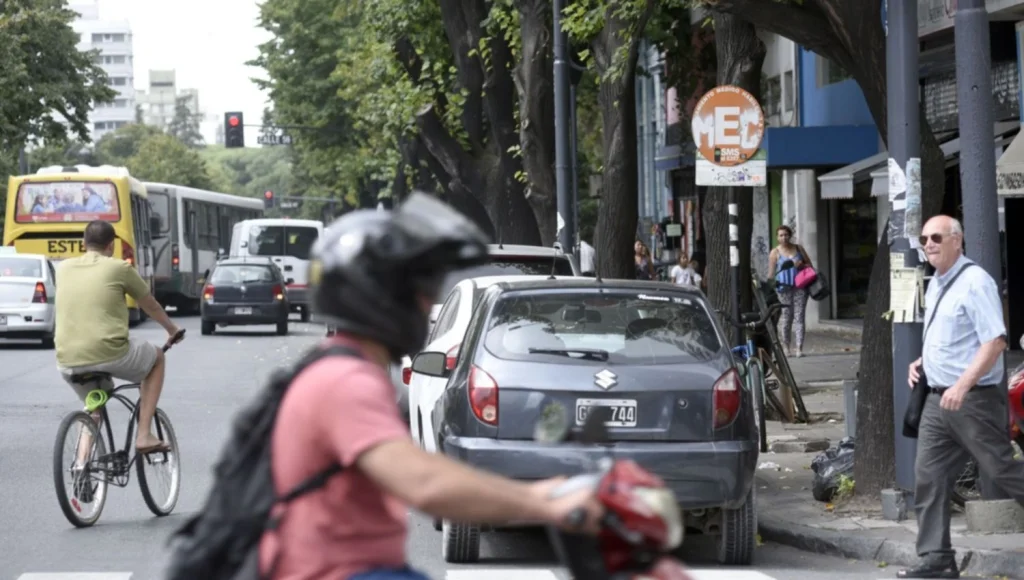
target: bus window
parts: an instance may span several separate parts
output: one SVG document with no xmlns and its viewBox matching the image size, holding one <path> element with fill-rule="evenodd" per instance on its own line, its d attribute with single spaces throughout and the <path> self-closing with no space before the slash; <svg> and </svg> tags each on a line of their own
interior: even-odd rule
<svg viewBox="0 0 1024 580">
<path fill-rule="evenodd" d="M 165 193 L 149 193 L 149 199 L 153 214 L 159 216 L 161 225 L 159 231 L 152 231 L 152 236 L 157 239 L 165 237 L 169 234 L 171 221 L 170 204 L 170 197 Z"/>
<path fill-rule="evenodd" d="M 112 182 L 57 181 L 49 182 L 33 182 L 21 183 L 17 193 L 17 202 L 15 208 L 15 222 L 20 223 L 59 222 L 87 222 L 95 220 L 118 222 L 121 216 L 116 188 Z"/>
</svg>

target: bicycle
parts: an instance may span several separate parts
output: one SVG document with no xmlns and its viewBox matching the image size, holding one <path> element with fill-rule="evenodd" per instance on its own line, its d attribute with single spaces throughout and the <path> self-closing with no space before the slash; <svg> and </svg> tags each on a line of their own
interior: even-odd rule
<svg viewBox="0 0 1024 580">
<path fill-rule="evenodd" d="M 765 326 L 772 318 L 776 312 L 786 306 L 782 304 L 772 304 L 763 315 L 757 312 L 742 313 L 738 322 L 723 311 L 719 311 L 725 320 L 744 332 L 744 343 L 731 349 L 733 354 L 740 357 L 742 373 L 748 390 L 753 396 L 755 423 L 758 429 L 759 447 L 761 452 L 768 452 L 766 424 L 766 401 L 781 414 L 783 405 L 766 385 L 764 364 L 755 341 L 757 331 Z"/>
<path fill-rule="evenodd" d="M 53 458 L 54 481 L 58 502 L 63 513 L 70 523 L 79 528 L 92 526 L 99 518 L 105 506 L 108 484 L 124 488 L 129 484 L 132 465 L 136 467 L 141 493 L 148 508 L 156 516 L 168 516 L 177 504 L 180 488 L 180 470 L 177 439 L 169 418 L 162 409 L 157 408 L 154 418 L 157 437 L 169 445 L 171 450 L 154 452 L 141 456 L 136 452 L 132 455 L 134 428 L 138 420 L 138 400 L 133 401 L 121 392 L 140 388 L 140 383 L 129 383 L 114 387 L 111 373 L 89 372 L 73 376 L 71 380 L 80 385 L 96 384 L 97 388 L 87 394 L 85 410 L 72 412 L 64 417 L 58 429 Z M 106 405 L 111 398 L 119 401 L 130 412 L 123 449 L 116 448 L 112 426 Z M 146 474 L 146 466 L 169 466 L 170 480 L 165 498 L 159 502 L 150 485 L 150 476 Z M 184 338 L 185 330 L 181 329 L 162 348 L 164 353 Z M 68 441 L 73 445 L 71 465 L 65 470 L 64 451 Z M 83 429 L 74 440 L 67 437 L 75 424 L 81 424 Z M 102 435 L 93 415 L 97 413 L 105 430 L 106 440 Z M 83 517 L 83 504 L 92 505 L 94 513 Z M 83 461 L 82 445 L 90 447 Z M 70 473 L 70 482 L 65 481 L 65 473 Z M 67 483 L 72 483 L 69 495 Z M 115 451 L 106 453 L 108 447 Z"/>
<path fill-rule="evenodd" d="M 782 395 L 781 419 L 789 423 L 798 422 L 809 423 L 811 419 L 803 400 L 802 395 L 797 385 L 784 350 L 781 345 L 776 328 L 774 324 L 768 324 L 764 327 L 770 343 L 770 352 L 762 350 L 761 357 L 766 369 L 765 378 L 769 385 L 769 390 L 777 391 Z M 763 282 L 759 280 L 756 272 L 752 272 L 752 283 L 759 312 L 766 313 L 769 307 L 768 296 L 775 294 L 773 284 L 768 281 Z"/>
</svg>

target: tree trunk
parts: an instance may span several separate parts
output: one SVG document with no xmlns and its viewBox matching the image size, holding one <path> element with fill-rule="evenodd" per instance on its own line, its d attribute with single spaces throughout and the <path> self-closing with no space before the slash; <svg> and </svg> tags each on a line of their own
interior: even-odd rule
<svg viewBox="0 0 1024 580">
<path fill-rule="evenodd" d="M 804 0 L 800 2 L 766 2 L 762 0 L 717 0 L 707 6 L 713 10 L 740 15 L 761 29 L 779 34 L 837 63 L 852 75 L 861 88 L 881 137 L 887 141 L 886 41 L 881 15 L 881 3 L 858 0 Z M 881 232 L 882 238 L 878 246 L 869 286 L 861 349 L 857 418 L 858 448 L 855 476 L 858 495 L 874 498 L 894 481 L 894 444 L 891 324 L 880 316 L 889 309 L 889 249 L 887 232 Z M 934 215 L 941 207 L 944 194 L 944 157 L 924 116 L 922 108 L 921 137 L 922 165 L 922 211 L 924 217 Z"/>
<path fill-rule="evenodd" d="M 553 90 L 552 37 L 551 6 L 548 0 L 521 0 L 517 2 L 520 20 L 521 49 L 514 77 L 519 97 L 519 139 L 523 168 L 526 174 L 526 197 L 535 215 L 543 245 L 552 246 L 556 240 L 557 220 L 555 161 L 554 95 Z"/>
<path fill-rule="evenodd" d="M 718 85 L 733 85 L 745 89 L 760 101 L 761 71 L 767 48 L 757 35 L 753 25 L 737 16 L 715 13 L 714 18 Z M 707 252 L 708 296 L 715 308 L 731 311 L 731 268 L 729 262 L 728 203 L 731 188 L 713 187 L 708 189 L 706 205 L 702 208 L 705 230 L 708 237 Z M 739 213 L 740 292 L 740 308 L 742 312 L 750 311 L 752 302 L 751 259 L 750 254 L 753 219 L 753 190 L 749 187 L 735 187 Z M 735 339 L 741 339 L 735 329 L 730 329 Z"/>
<path fill-rule="evenodd" d="M 638 176 L 635 80 L 641 34 L 653 8 L 653 2 L 648 2 L 646 13 L 631 25 L 616 16 L 617 4 L 611 3 L 606 9 L 604 27 L 591 44 L 597 71 L 601 77 L 598 93 L 598 101 L 603 122 L 602 147 L 603 158 L 602 191 L 594 242 L 597 272 L 601 277 L 635 279 L 634 252 L 633 248 L 638 218 L 638 199 L 637 182 Z M 607 76 L 608 71 L 615 65 L 615 55 L 625 43 L 629 43 L 620 75 Z"/>
</svg>

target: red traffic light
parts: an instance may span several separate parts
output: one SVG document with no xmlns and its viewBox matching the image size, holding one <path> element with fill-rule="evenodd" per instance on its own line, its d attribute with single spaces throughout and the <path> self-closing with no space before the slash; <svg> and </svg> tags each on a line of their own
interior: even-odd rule
<svg viewBox="0 0 1024 580">
<path fill-rule="evenodd" d="M 238 126 L 240 122 L 238 117 L 236 116 L 231 116 L 228 121 L 229 123 L 232 127 L 236 127 Z"/>
<path fill-rule="evenodd" d="M 272 199 L 274 194 L 273 193 L 272 191 L 266 191 L 264 195 L 266 199 Z"/>
</svg>

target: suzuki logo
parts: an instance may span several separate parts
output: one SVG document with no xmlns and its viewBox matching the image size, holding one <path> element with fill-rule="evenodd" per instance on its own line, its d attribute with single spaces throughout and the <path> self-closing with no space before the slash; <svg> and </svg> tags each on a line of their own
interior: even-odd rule
<svg viewBox="0 0 1024 580">
<path fill-rule="evenodd" d="M 611 388 L 617 384 L 617 376 L 609 370 L 605 369 L 595 375 L 595 384 L 602 389 L 607 390 Z"/>
</svg>

